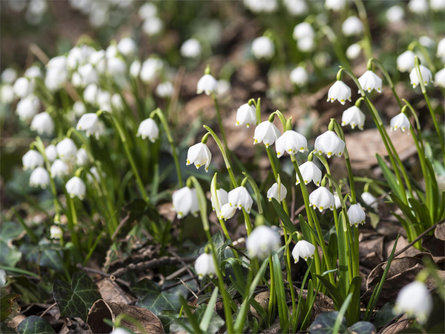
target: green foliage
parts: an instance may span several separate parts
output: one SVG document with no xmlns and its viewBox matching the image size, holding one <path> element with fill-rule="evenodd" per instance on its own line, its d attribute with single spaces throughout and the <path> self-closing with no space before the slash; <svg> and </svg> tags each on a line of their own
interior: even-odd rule
<svg viewBox="0 0 445 334">
<path fill-rule="evenodd" d="M 20 334 L 55 334 L 54 330 L 46 320 L 40 317 L 32 315 L 21 322 L 17 328 L 17 332 Z"/>
</svg>

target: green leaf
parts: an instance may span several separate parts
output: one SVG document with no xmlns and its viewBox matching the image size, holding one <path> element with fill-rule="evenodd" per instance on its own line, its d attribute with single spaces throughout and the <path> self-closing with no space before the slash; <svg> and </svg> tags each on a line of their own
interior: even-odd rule
<svg viewBox="0 0 445 334">
<path fill-rule="evenodd" d="M 348 328 L 348 329 L 351 333 L 352 334 L 374 334 L 376 333 L 376 329 L 374 325 L 372 323 L 365 321 L 361 321 L 357 322 Z"/>
<path fill-rule="evenodd" d="M 354 277 L 349 287 L 349 289 L 348 294 L 352 294 L 351 297 L 351 301 L 347 311 L 347 319 L 349 324 L 355 322 L 360 319 L 359 318 L 360 306 L 360 291 L 362 278 L 359 276 L 355 276 L 357 277 Z"/>
<path fill-rule="evenodd" d="M 383 158 L 378 154 L 376 154 L 376 157 L 380 167 L 381 167 L 383 173 L 385 178 L 393 192 L 400 198 L 402 197 L 402 192 L 400 189 L 400 187 L 396 181 L 397 179 L 394 174 L 389 168 Z"/>
<path fill-rule="evenodd" d="M 296 233 L 296 229 L 295 227 L 289 218 L 289 217 L 285 212 L 281 206 L 279 202 L 274 199 L 272 199 L 272 203 L 275 211 L 278 215 L 280 219 L 283 223 L 287 230 L 293 234 L 295 231 Z M 294 241 L 299 241 L 296 239 L 296 235 L 294 235 L 295 237 Z"/>
<path fill-rule="evenodd" d="M 1 223 L 0 226 L 0 240 L 7 241 L 16 239 L 23 233 L 24 229 L 20 224 L 15 222 L 9 221 Z"/>
<path fill-rule="evenodd" d="M 335 311 L 333 312 L 324 312 L 318 315 L 308 329 L 310 334 L 331 334 L 333 331 L 334 325 L 340 312 Z M 343 334 L 346 330 L 346 322 L 344 318 L 340 321 L 339 332 Z"/>
<path fill-rule="evenodd" d="M 0 322 L 0 333 L 5 334 L 17 334 L 17 331 L 15 329 L 8 327 L 6 323 L 2 322 Z"/>
<path fill-rule="evenodd" d="M 131 290 L 139 297 L 139 299 L 136 305 L 142 307 L 146 308 L 153 312 L 156 316 L 157 315 L 164 311 L 177 311 L 181 305 L 179 300 L 180 296 L 186 296 L 187 293 L 181 285 L 177 287 L 166 291 L 161 291 L 158 285 L 153 282 L 146 280 L 144 280 Z"/>
<path fill-rule="evenodd" d="M 14 300 L 18 298 L 20 296 L 17 294 L 5 294 L 7 295 L 2 295 L 0 299 L 0 322 L 5 320 L 9 315 L 12 311 L 13 303 L 14 305 Z"/>
<path fill-rule="evenodd" d="M 86 320 L 89 309 L 95 301 L 101 298 L 101 297 L 94 282 L 83 272 L 75 272 L 72 278 L 71 286 L 66 282 L 58 280 L 54 281 L 53 292 L 54 298 L 58 305 L 62 316 L 67 316 L 72 317 L 77 316 L 85 320 Z"/>
<path fill-rule="evenodd" d="M 19 260 L 21 259 L 22 253 L 17 250 L 17 247 L 3 240 L 0 240 L 0 265 L 2 265 L 10 267 L 14 267 Z"/>
<path fill-rule="evenodd" d="M 54 330 L 46 320 L 37 316 L 32 315 L 21 322 L 17 328 L 17 332 L 20 334 L 54 334 L 55 332 Z"/>
<path fill-rule="evenodd" d="M 273 272 L 274 279 L 273 281 L 275 286 L 274 288 L 276 295 L 277 299 L 279 317 L 280 323 L 280 327 L 283 332 L 287 331 L 288 326 L 288 309 L 286 301 L 286 297 L 283 279 L 282 276 L 281 265 L 277 254 L 276 253 L 272 256 Z"/>
<path fill-rule="evenodd" d="M 212 317 L 214 314 L 214 308 L 216 304 L 218 293 L 218 287 L 215 287 L 215 288 L 210 299 L 208 303 L 205 311 L 200 323 L 199 328 L 206 332 L 208 329 L 212 319 Z"/>
<path fill-rule="evenodd" d="M 335 304 L 336 308 L 340 308 L 343 303 L 343 299 L 339 290 L 332 284 L 330 282 L 327 276 L 317 275 L 316 276 L 319 280 L 320 278 L 321 283 L 326 287 L 327 293 L 333 300 L 334 304 Z"/>
</svg>

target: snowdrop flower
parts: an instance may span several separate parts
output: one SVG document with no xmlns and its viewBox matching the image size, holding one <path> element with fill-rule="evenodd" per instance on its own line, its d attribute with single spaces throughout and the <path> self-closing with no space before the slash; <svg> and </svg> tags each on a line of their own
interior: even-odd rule
<svg viewBox="0 0 445 334">
<path fill-rule="evenodd" d="M 203 253 L 196 259 L 195 264 L 195 270 L 198 275 L 198 278 L 201 279 L 208 275 L 211 279 L 216 273 L 216 271 L 212 255 L 207 253 Z"/>
<path fill-rule="evenodd" d="M 217 86 L 217 82 L 215 78 L 211 75 L 210 74 L 206 74 L 200 78 L 197 84 L 197 94 L 200 94 L 204 92 L 206 95 L 210 95 L 212 93 L 216 92 Z"/>
<path fill-rule="evenodd" d="M 81 131 L 85 131 L 88 138 L 91 134 L 95 135 L 99 126 L 99 119 L 96 113 L 87 113 L 83 115 L 82 115 L 77 124 L 76 129 Z"/>
<path fill-rule="evenodd" d="M 263 122 L 262 122 L 255 128 L 254 137 L 254 144 L 257 144 L 262 142 L 264 143 L 266 147 L 268 147 L 274 143 L 278 138 L 281 134 L 277 127 L 271 122 L 268 120 Z"/>
<path fill-rule="evenodd" d="M 437 47 L 437 51 L 436 53 L 437 57 L 441 58 L 444 63 L 445 61 L 445 38 L 442 38 L 439 42 Z"/>
<path fill-rule="evenodd" d="M 55 146 L 51 144 L 45 148 L 45 154 L 47 158 L 50 162 L 54 161 L 57 157 L 57 151 Z"/>
<path fill-rule="evenodd" d="M 269 201 L 272 201 L 272 198 L 276 199 L 279 202 L 283 201 L 285 198 L 287 194 L 287 190 L 283 184 L 278 185 L 278 183 L 274 183 L 268 190 L 267 193 L 267 197 Z"/>
<path fill-rule="evenodd" d="M 352 204 L 349 208 L 347 212 L 348 218 L 351 226 L 355 225 L 357 228 L 359 224 L 363 224 L 365 223 L 366 215 L 363 209 L 360 204 Z"/>
<path fill-rule="evenodd" d="M 290 155 L 295 155 L 298 151 L 303 152 L 308 150 L 307 144 L 307 140 L 304 136 L 297 132 L 292 130 L 287 130 L 277 139 L 275 145 L 277 156 L 279 159 L 286 151 Z"/>
<path fill-rule="evenodd" d="M 347 36 L 357 35 L 362 33 L 363 31 L 363 25 L 361 21 L 358 17 L 354 16 L 350 16 L 344 21 L 342 25 L 342 29 L 343 33 Z"/>
<path fill-rule="evenodd" d="M 187 40 L 181 45 L 180 52 L 183 57 L 192 58 L 198 58 L 201 54 L 202 50 L 200 42 L 196 39 L 192 38 Z"/>
<path fill-rule="evenodd" d="M 158 34 L 163 28 L 163 24 L 162 20 L 158 17 L 157 16 L 153 16 L 153 17 L 146 19 L 143 24 L 142 29 L 148 36 L 152 36 Z"/>
<path fill-rule="evenodd" d="M 86 112 L 86 108 L 83 102 L 81 101 L 76 101 L 73 105 L 73 111 L 76 116 L 80 116 L 84 114 Z"/>
<path fill-rule="evenodd" d="M 303 258 L 306 262 L 308 258 L 312 258 L 314 255 L 315 250 L 315 246 L 309 242 L 304 240 L 299 240 L 295 246 L 292 251 L 292 255 L 294 259 L 295 264 L 299 261 L 299 258 Z"/>
<path fill-rule="evenodd" d="M 328 92 L 328 97 L 327 101 L 332 103 L 336 100 L 337 100 L 343 105 L 344 105 L 346 100 L 352 101 L 351 100 L 351 89 L 344 83 L 340 80 L 337 80 L 330 88 Z"/>
<path fill-rule="evenodd" d="M 361 199 L 362 199 L 364 203 L 372 208 L 376 211 L 378 210 L 378 203 L 376 198 L 369 192 L 363 192 L 361 195 Z"/>
<path fill-rule="evenodd" d="M 37 167 L 43 166 L 44 160 L 42 156 L 38 151 L 34 150 L 29 150 L 28 152 L 24 154 L 22 158 L 23 168 L 25 170 L 31 169 L 35 169 Z"/>
<path fill-rule="evenodd" d="M 311 161 L 308 161 L 299 166 L 299 169 L 305 184 L 307 184 L 312 181 L 315 185 L 320 186 L 321 179 L 322 177 L 322 173 L 320 169 L 318 168 L 316 164 Z M 297 173 L 296 178 L 296 184 L 298 185 L 300 182 L 299 178 Z"/>
<path fill-rule="evenodd" d="M 256 109 L 254 105 L 250 105 L 246 103 L 242 105 L 237 109 L 236 118 L 236 126 L 241 126 L 245 125 L 248 129 L 249 128 L 251 124 L 256 124 L 257 119 L 256 118 Z"/>
<path fill-rule="evenodd" d="M 154 57 L 150 57 L 143 62 L 140 72 L 140 77 L 143 82 L 147 84 L 148 83 L 152 83 L 156 78 L 163 68 L 163 62 L 159 59 Z"/>
<path fill-rule="evenodd" d="M 21 120 L 27 122 L 31 120 L 37 113 L 39 109 L 40 105 L 40 101 L 39 100 L 36 96 L 32 95 L 28 95 L 20 100 L 17 105 L 16 110 L 16 111 L 18 115 Z"/>
<path fill-rule="evenodd" d="M 130 57 L 134 56 L 137 51 L 137 47 L 135 42 L 132 38 L 128 37 L 124 37 L 126 38 L 121 39 L 117 45 L 117 48 L 120 53 L 126 57 Z"/>
<path fill-rule="evenodd" d="M 233 207 L 237 207 L 239 210 L 244 209 L 245 209 L 249 214 L 253 203 L 253 201 L 247 189 L 243 186 L 239 186 L 228 193 L 228 201 L 229 205 Z"/>
<path fill-rule="evenodd" d="M 391 119 L 390 124 L 392 132 L 393 131 L 397 131 L 395 130 L 399 129 L 403 132 L 410 128 L 410 124 L 409 120 L 405 114 L 404 113 L 400 113 Z"/>
<path fill-rule="evenodd" d="M 16 96 L 20 98 L 23 98 L 33 93 L 34 89 L 34 84 L 29 80 L 27 78 L 21 77 L 16 80 L 13 86 L 13 89 Z"/>
<path fill-rule="evenodd" d="M 414 67 L 415 56 L 414 52 L 408 50 L 400 54 L 397 58 L 397 66 L 398 70 L 402 72 L 406 72 L 411 71 Z"/>
<path fill-rule="evenodd" d="M 60 227 L 56 225 L 52 225 L 50 228 L 50 239 L 61 239 L 63 237 L 63 233 Z"/>
<path fill-rule="evenodd" d="M 54 127 L 54 123 L 52 119 L 48 113 L 47 112 L 43 112 L 34 116 L 33 120 L 32 120 L 30 128 L 35 131 L 40 135 L 47 134 L 45 135 L 50 135 L 53 133 Z"/>
<path fill-rule="evenodd" d="M 269 59 L 273 57 L 275 50 L 274 44 L 270 38 L 266 36 L 262 36 L 255 39 L 252 44 L 252 52 L 254 56 L 258 59 Z"/>
<path fill-rule="evenodd" d="M 428 317 L 432 310 L 433 306 L 433 301 L 431 296 L 429 292 L 424 283 L 418 281 L 414 281 L 401 289 L 397 297 L 394 309 L 395 313 L 399 314 L 404 313 L 411 317 L 415 317 L 419 323 L 425 323 Z"/>
<path fill-rule="evenodd" d="M 423 80 L 424 85 L 427 86 L 429 82 L 431 82 L 433 77 L 431 71 L 426 67 L 422 65 L 419 65 L 421 76 Z M 413 68 L 410 73 L 410 80 L 413 87 L 414 89 L 420 83 L 420 79 L 418 76 L 417 68 Z"/>
<path fill-rule="evenodd" d="M 389 22 L 393 22 L 393 23 L 402 21 L 404 16 L 404 12 L 403 8 L 397 5 L 393 5 L 395 6 L 391 6 L 386 12 L 386 18 Z"/>
<path fill-rule="evenodd" d="M 337 193 L 335 193 L 334 196 L 334 204 L 336 209 L 338 209 L 342 207 L 342 204 L 340 199 Z"/>
<path fill-rule="evenodd" d="M 306 84 L 308 80 L 308 74 L 304 67 L 300 66 L 298 66 L 291 71 L 290 75 L 290 79 L 292 83 L 300 87 L 306 85 Z"/>
<path fill-rule="evenodd" d="M 136 60 L 132 62 L 129 69 L 129 72 L 132 77 L 135 78 L 139 77 L 141 69 L 142 66 L 140 61 L 138 60 Z"/>
<path fill-rule="evenodd" d="M 411 0 L 408 5 L 409 10 L 414 13 L 417 14 L 425 14 L 428 10 L 428 4 L 426 0 Z"/>
<path fill-rule="evenodd" d="M 168 81 L 167 81 L 159 84 L 156 88 L 156 93 L 159 97 L 164 98 L 166 98 L 171 97 L 174 91 L 174 88 L 172 83 Z"/>
<path fill-rule="evenodd" d="M 5 84 L 0 86 L 0 100 L 5 104 L 11 104 L 14 100 L 14 91 L 12 86 L 8 84 Z"/>
<path fill-rule="evenodd" d="M 373 71 L 367 70 L 358 80 L 363 90 L 367 91 L 369 93 L 373 90 L 375 90 L 380 93 L 381 93 L 382 89 L 382 79 L 376 75 Z"/>
<path fill-rule="evenodd" d="M 85 184 L 82 179 L 76 176 L 75 176 L 68 180 L 68 181 L 65 186 L 67 192 L 71 198 L 77 197 L 78 198 L 82 200 L 84 197 L 86 192 L 86 188 Z"/>
<path fill-rule="evenodd" d="M 65 161 L 72 161 L 75 159 L 77 152 L 77 148 L 73 141 L 69 138 L 65 138 L 56 145 L 56 147 L 57 153 L 60 158 Z"/>
<path fill-rule="evenodd" d="M 343 154 L 345 146 L 345 142 L 337 136 L 337 134 L 333 131 L 329 130 L 324 133 L 316 138 L 314 146 L 315 150 L 320 154 L 325 154 L 329 158 L 334 155 L 340 156 Z"/>
<path fill-rule="evenodd" d="M 347 3 L 347 0 L 326 0 L 325 3 L 325 7 L 328 9 L 335 11 L 339 11 L 345 8 Z"/>
<path fill-rule="evenodd" d="M 435 85 L 438 86 L 445 88 L 445 68 L 444 68 L 437 72 L 436 73 L 434 79 Z"/>
<path fill-rule="evenodd" d="M 358 107 L 354 105 L 344 111 L 342 115 L 342 121 L 341 125 L 343 126 L 350 125 L 352 129 L 354 129 L 357 125 L 360 130 L 363 130 L 364 125 L 365 121 L 365 115 Z"/>
<path fill-rule="evenodd" d="M 306 2 L 303 0 L 283 0 L 284 4 L 287 10 L 290 14 L 295 16 L 302 15 L 306 13 L 308 9 Z"/>
<path fill-rule="evenodd" d="M 47 171 L 42 167 L 38 167 L 31 173 L 30 178 L 30 183 L 29 181 L 30 186 L 35 187 L 40 187 L 45 189 L 49 184 L 50 182 L 49 175 Z"/>
<path fill-rule="evenodd" d="M 207 173 L 208 169 L 208 168 L 211 161 L 212 155 L 209 149 L 206 144 L 205 144 L 201 142 L 192 146 L 188 149 L 186 165 L 194 164 L 198 170 L 203 164 Z"/>
<path fill-rule="evenodd" d="M 196 190 L 188 187 L 183 187 L 173 193 L 172 197 L 173 207 L 177 214 L 177 218 L 180 219 L 190 213 L 194 214 L 199 211 L 199 205 Z"/>
<path fill-rule="evenodd" d="M 302 22 L 294 27 L 293 34 L 293 39 L 298 40 L 306 38 L 314 38 L 315 34 L 314 30 L 310 24 L 306 22 Z"/>
<path fill-rule="evenodd" d="M 63 161 L 59 159 L 56 159 L 51 166 L 50 171 L 52 177 L 63 177 L 69 174 L 69 168 L 67 164 Z"/>
<path fill-rule="evenodd" d="M 328 208 L 332 210 L 334 209 L 335 201 L 334 196 L 326 187 L 322 186 L 312 192 L 309 196 L 309 200 L 310 204 L 314 209 L 317 208 L 321 212 Z"/>
<path fill-rule="evenodd" d="M 88 164 L 89 160 L 87 152 L 84 148 L 80 148 L 77 152 L 76 157 L 76 164 L 79 166 L 84 166 Z"/>
<path fill-rule="evenodd" d="M 262 225 L 255 228 L 249 236 L 246 241 L 246 246 L 249 256 L 258 258 L 262 260 L 278 250 L 281 245 L 281 240 L 279 234 L 273 229 L 266 226 Z"/>
<path fill-rule="evenodd" d="M 158 139 L 159 135 L 159 129 L 156 123 L 153 119 L 149 118 L 141 122 L 138 128 L 137 135 L 137 136 L 142 138 L 143 139 L 149 138 L 148 139 L 153 143 Z"/>
</svg>

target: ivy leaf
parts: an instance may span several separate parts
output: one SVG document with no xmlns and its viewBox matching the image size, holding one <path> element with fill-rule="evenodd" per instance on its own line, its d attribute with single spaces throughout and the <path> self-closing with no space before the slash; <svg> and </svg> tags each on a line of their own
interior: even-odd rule
<svg viewBox="0 0 445 334">
<path fill-rule="evenodd" d="M 55 334 L 54 330 L 46 320 L 37 316 L 32 315 L 21 322 L 17 328 L 17 332 L 20 334 Z"/>
<path fill-rule="evenodd" d="M 337 310 L 333 312 L 324 312 L 319 314 L 315 319 L 308 329 L 310 334 L 328 334 L 332 333 L 338 314 Z M 343 317 L 340 327 L 339 333 L 346 333 L 346 322 Z"/>
<path fill-rule="evenodd" d="M 376 329 L 374 325 L 372 323 L 365 321 L 360 321 L 358 322 L 357 322 L 348 328 L 351 333 L 352 334 L 374 334 L 376 333 Z"/>
</svg>

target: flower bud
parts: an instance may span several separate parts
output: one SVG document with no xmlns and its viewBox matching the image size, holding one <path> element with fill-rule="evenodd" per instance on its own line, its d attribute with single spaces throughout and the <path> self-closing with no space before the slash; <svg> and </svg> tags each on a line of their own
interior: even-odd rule
<svg viewBox="0 0 445 334">
<path fill-rule="evenodd" d="M 56 225 L 52 225 L 50 228 L 50 238 L 53 239 L 61 239 L 63 236 L 63 232 L 60 227 Z"/>
</svg>

